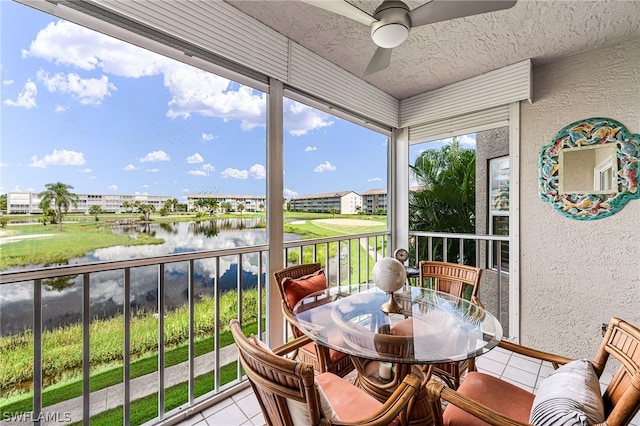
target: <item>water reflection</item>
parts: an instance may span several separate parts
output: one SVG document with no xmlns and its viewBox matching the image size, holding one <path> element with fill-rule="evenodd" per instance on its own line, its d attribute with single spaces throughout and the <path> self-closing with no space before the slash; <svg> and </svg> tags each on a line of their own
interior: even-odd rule
<svg viewBox="0 0 640 426">
<path fill-rule="evenodd" d="M 243 219 L 234 224 L 232 219 L 196 222 L 184 222 L 168 224 L 149 224 L 143 228 L 121 227 L 113 231 L 134 236 L 141 232 L 149 232 L 164 240 L 163 244 L 124 247 L 120 246 L 98 249 L 83 256 L 69 260 L 68 264 L 81 264 L 100 261 L 114 261 L 196 251 L 233 248 L 266 244 L 266 229 L 254 227 L 259 223 L 256 219 Z M 78 300 L 82 300 L 82 276 L 68 276 L 43 282 L 43 322 L 46 329 L 79 321 L 81 317 L 82 307 Z M 32 328 L 33 284 L 28 282 L 0 286 L 0 334 L 5 335 Z M 91 274 L 90 289 L 90 314 L 92 318 L 103 318 L 122 313 L 124 302 L 124 271 L 107 271 Z M 158 266 L 131 268 L 131 287 L 130 306 L 136 311 L 156 311 L 158 304 Z M 165 290 L 165 304 L 168 309 L 172 309 L 186 302 L 188 297 L 188 262 L 176 262 L 164 264 Z M 205 259 L 194 262 L 194 285 L 196 297 L 213 294 L 216 271 L 216 259 Z M 226 256 L 220 258 L 220 288 L 222 292 L 237 287 L 238 256 Z M 243 255 L 241 268 L 243 288 L 251 288 L 258 284 L 259 254 Z M 300 239 L 297 234 L 285 234 L 285 241 Z M 11 268 L 16 271 L 30 268 Z M 263 272 L 262 283 L 267 281 Z"/>
</svg>

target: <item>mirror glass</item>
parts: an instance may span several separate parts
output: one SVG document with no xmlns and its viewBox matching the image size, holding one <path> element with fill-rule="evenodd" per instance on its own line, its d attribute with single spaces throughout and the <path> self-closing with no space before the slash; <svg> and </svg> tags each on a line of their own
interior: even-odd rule
<svg viewBox="0 0 640 426">
<path fill-rule="evenodd" d="M 618 170 L 616 153 L 617 149 L 616 144 L 605 144 L 563 149 L 559 151 L 559 158 L 559 193 L 618 193 L 618 186 L 614 185 Z"/>
<path fill-rule="evenodd" d="M 569 124 L 559 131 L 548 145 L 544 146 L 540 151 L 539 168 L 539 194 L 541 199 L 548 202 L 560 213 L 573 219 L 582 220 L 589 220 L 605 218 L 619 211 L 631 199 L 640 198 L 640 192 L 638 186 L 638 145 L 640 141 L 640 135 L 628 133 L 626 128 L 619 122 L 606 118 L 590 118 Z"/>
</svg>

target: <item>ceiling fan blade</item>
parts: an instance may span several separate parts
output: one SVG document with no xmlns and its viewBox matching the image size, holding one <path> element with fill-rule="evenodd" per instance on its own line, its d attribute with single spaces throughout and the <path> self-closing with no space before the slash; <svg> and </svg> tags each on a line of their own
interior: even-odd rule
<svg viewBox="0 0 640 426">
<path fill-rule="evenodd" d="M 378 22 L 375 18 L 351 4 L 343 0 L 302 0 L 302 2 L 318 7 L 356 21 L 365 25 L 369 26 L 374 22 Z"/>
<path fill-rule="evenodd" d="M 408 13 L 413 27 L 469 16 L 507 9 L 512 7 L 516 4 L 517 0 L 432 0 L 432 1 L 416 8 Z"/>
<path fill-rule="evenodd" d="M 392 49 L 390 48 L 386 48 L 378 47 L 363 74 L 363 77 L 369 75 L 387 68 L 390 64 Z"/>
</svg>

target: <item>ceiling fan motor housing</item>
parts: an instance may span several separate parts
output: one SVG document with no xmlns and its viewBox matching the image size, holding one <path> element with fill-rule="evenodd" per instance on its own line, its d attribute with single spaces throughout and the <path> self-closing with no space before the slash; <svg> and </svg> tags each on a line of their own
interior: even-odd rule
<svg viewBox="0 0 640 426">
<path fill-rule="evenodd" d="M 401 44 L 408 37 L 411 27 L 411 21 L 408 15 L 409 7 L 401 1 L 387 0 L 382 3 L 376 10 L 373 15 L 378 21 L 371 24 L 371 36 L 375 44 L 383 48 L 392 48 Z"/>
</svg>

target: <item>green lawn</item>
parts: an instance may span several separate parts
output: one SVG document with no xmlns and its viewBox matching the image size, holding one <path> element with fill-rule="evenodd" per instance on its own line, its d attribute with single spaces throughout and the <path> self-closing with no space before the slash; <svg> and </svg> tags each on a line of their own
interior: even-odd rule
<svg viewBox="0 0 640 426">
<path fill-rule="evenodd" d="M 45 238 L 28 239 L 0 246 L 0 270 L 12 264 L 58 263 L 72 257 L 77 257 L 97 248 L 117 245 L 156 244 L 163 241 L 141 235 L 136 239 L 112 233 L 105 217 L 99 223 L 82 216 L 64 224 L 62 233 L 53 225 L 32 224 L 28 225 L 12 225 L 3 229 L 1 235 L 20 235 L 51 234 Z M 43 393 L 43 406 L 47 406 L 82 395 L 82 324 L 76 324 L 43 333 L 43 375 L 45 386 Z M 0 338 L 0 351 L 3 355 L 0 365 L 0 411 L 17 413 L 31 411 L 32 393 L 21 393 L 16 390 L 31 385 L 33 357 L 33 334 L 29 331 Z M 92 321 L 90 333 L 91 374 L 90 389 L 94 391 L 123 382 L 122 356 L 123 318 Z M 287 213 L 285 217 L 298 221 L 305 220 L 303 224 L 285 223 L 285 231 L 303 235 L 306 239 L 385 231 L 386 217 L 351 215 L 336 215 L 335 219 L 342 218 L 365 220 L 371 222 L 363 226 L 343 226 L 308 220 L 334 218 L 332 214 Z M 142 314 L 131 319 L 132 347 L 131 379 L 157 371 L 157 321 L 150 315 Z M 187 314 L 185 307 L 169 314 L 165 320 L 166 366 L 176 365 L 187 360 L 186 334 Z M 196 303 L 196 356 L 211 351 L 213 347 L 212 329 L 213 319 L 212 301 Z M 365 259 L 368 255 L 357 239 L 352 241 L 350 254 L 352 266 L 351 283 L 362 282 L 366 276 Z M 226 328 L 230 318 L 237 313 L 237 297 L 227 292 L 225 301 L 221 301 L 221 320 Z M 323 263 L 327 246 L 330 258 L 337 255 L 338 243 L 316 245 L 316 256 Z M 257 298 L 248 297 L 250 293 L 245 292 L 243 312 L 257 312 Z M 198 387 L 204 394 L 212 389 L 201 383 L 213 383 L 209 376 L 197 379 Z M 122 408 L 105 413 L 105 425 L 122 414 Z M 170 401 L 167 396 L 167 410 L 187 402 L 180 397 Z M 221 347 L 232 342 L 230 332 L 221 332 Z M 303 262 L 312 262 L 312 247 L 307 247 L 303 253 Z M 152 419 L 158 414 L 144 413 L 146 409 L 134 410 L 143 419 Z M 379 252 L 383 249 L 371 237 L 370 246 Z M 359 277 L 355 267 L 359 258 L 362 266 Z M 292 261 L 299 262 L 298 253 L 292 252 Z M 143 403 L 155 407 L 154 402 L 145 398 Z M 172 218 L 162 218 L 158 221 L 176 221 Z M 186 215 L 179 220 L 194 220 Z M 370 258 L 369 271 L 374 266 Z M 233 217 L 249 217 L 249 215 L 236 215 Z M 251 327 L 256 328 L 254 317 Z M 176 394 L 187 395 L 182 390 Z M 343 284 L 349 277 L 342 277 Z"/>
<path fill-rule="evenodd" d="M 44 390 L 42 396 L 42 402 L 43 408 L 63 401 L 82 396 L 83 382 L 81 378 L 51 386 Z M 123 366 L 118 366 L 90 376 L 90 388 L 92 392 L 123 382 Z M 134 379 L 157 371 L 159 356 L 155 353 L 131 363 L 130 378 Z M 32 392 L 0 404 L 0 412 L 22 413 L 32 411 Z M 188 345 L 182 345 L 165 352 L 165 367 L 169 367 L 188 360 Z M 213 348 L 213 336 L 195 342 L 194 349 L 195 357 L 211 352 Z M 233 344 L 233 338 L 230 331 L 220 332 L 220 348 Z M 257 333 L 257 322 L 244 324 L 243 329 L 246 335 Z M 202 393 L 207 393 L 210 389 Z"/>
<path fill-rule="evenodd" d="M 60 383 L 66 383 L 82 376 L 82 324 L 73 324 L 43 332 L 43 352 L 42 367 L 44 388 L 46 389 Z M 0 404 L 5 404 L 24 393 L 24 389 L 28 389 L 33 378 L 33 336 L 30 331 L 0 338 L 0 351 L 2 358 L 0 365 Z M 112 318 L 95 320 L 90 324 L 90 357 L 92 376 L 122 365 L 124 333 L 124 318 L 120 316 Z M 132 317 L 130 325 L 131 329 L 130 350 L 132 361 L 147 357 L 157 352 L 158 340 L 157 321 L 150 313 Z M 169 349 L 182 346 L 188 341 L 188 307 L 184 305 L 166 314 L 165 320 L 165 348 Z M 203 297 L 194 307 L 194 337 L 202 346 L 215 332 L 214 327 L 215 305 L 213 297 Z M 236 291 L 227 291 L 220 296 L 220 315 L 221 333 L 227 329 L 229 321 L 237 316 L 238 303 Z M 258 302 L 258 293 L 256 289 L 248 289 L 243 292 L 243 302 L 244 322 L 248 324 L 257 322 Z M 186 353 L 182 353 L 181 358 L 186 361 Z M 214 348 L 209 344 L 210 350 Z"/>
<path fill-rule="evenodd" d="M 130 425 L 139 425 L 158 417 L 158 403 L 157 394 L 153 394 L 132 402 L 130 406 Z M 185 382 L 166 389 L 165 394 L 165 407 L 164 411 L 167 412 L 188 402 L 188 383 Z M 92 425 L 103 426 L 110 426 L 119 424 L 123 424 L 123 418 L 124 414 L 122 405 L 91 417 L 90 421 Z M 196 398 L 214 390 L 215 375 L 211 372 L 195 378 L 194 389 L 194 397 Z M 220 383 L 223 384 L 229 383 L 237 379 L 237 361 L 220 368 Z M 83 422 L 78 422 L 73 425 L 79 425 Z"/>
<path fill-rule="evenodd" d="M 109 229 L 117 220 L 136 219 L 138 215 L 132 214 L 121 215 L 111 214 L 99 215 L 100 221 L 95 221 L 91 215 L 65 215 L 62 232 L 58 230 L 58 226 L 49 224 L 44 227 L 41 223 L 27 224 L 10 224 L 5 228 L 0 229 L 0 236 L 27 236 L 42 235 L 42 237 L 25 239 L 20 241 L 4 243 L 0 247 L 0 271 L 12 266 L 65 264 L 69 259 L 81 256 L 99 248 L 153 244 L 163 244 L 163 240 L 141 232 L 135 237 L 115 234 Z M 344 215 L 335 215 L 321 213 L 285 212 L 285 219 L 306 221 L 304 225 L 285 223 L 285 231 L 302 235 L 305 239 L 336 236 L 350 234 L 380 231 L 385 229 L 386 216 Z M 314 219 L 329 219 L 344 218 L 370 221 L 372 225 L 358 226 L 329 225 L 310 221 Z M 195 221 L 195 214 L 182 214 L 173 216 L 151 216 L 154 223 L 185 221 Z M 214 219 L 264 217 L 264 213 L 250 213 L 248 214 L 218 214 Z M 39 216 L 15 216 L 8 216 L 11 221 L 26 220 L 37 220 Z"/>
<path fill-rule="evenodd" d="M 41 224 L 17 225 L 7 227 L 1 231 L 8 236 L 24 236 L 43 235 L 43 237 L 35 238 L 28 238 L 20 241 L 1 244 L 0 249 L 0 271 L 12 266 L 33 265 L 43 264 L 46 266 L 60 263 L 64 264 L 69 259 L 82 256 L 87 253 L 96 249 L 115 246 L 125 246 L 155 244 L 163 244 L 163 239 L 158 239 L 143 233 L 138 234 L 137 238 L 113 233 L 107 226 L 102 226 L 100 222 L 89 222 L 65 223 L 61 232 L 56 225 L 49 225 L 45 227 Z"/>
</svg>

